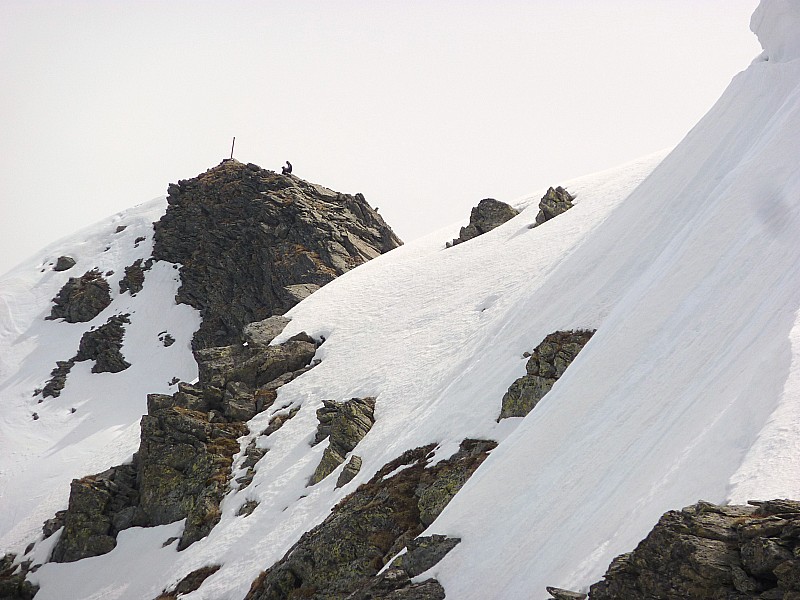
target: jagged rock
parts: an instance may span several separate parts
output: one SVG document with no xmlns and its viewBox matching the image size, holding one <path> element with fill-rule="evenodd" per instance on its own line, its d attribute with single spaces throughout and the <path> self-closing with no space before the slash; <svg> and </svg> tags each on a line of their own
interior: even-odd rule
<svg viewBox="0 0 800 600">
<path fill-rule="evenodd" d="M 58 397 L 65 386 L 66 380 L 75 362 L 74 359 L 65 361 L 56 361 L 56 367 L 50 372 L 51 378 L 47 381 L 42 390 L 42 398 L 53 397 Z"/>
<path fill-rule="evenodd" d="M 355 266 L 400 245 L 400 241 L 360 194 L 353 196 L 335 193 L 292 176 L 285 176 L 234 160 L 228 160 L 193 179 L 180 181 L 168 187 L 168 211 L 155 226 L 154 258 L 181 264 L 181 285 L 176 299 L 201 310 L 202 323 L 193 340 L 193 347 L 198 349 L 239 343 L 244 325 L 283 313 L 297 303 L 297 295 L 287 290 L 287 286 L 321 286 Z"/>
<path fill-rule="evenodd" d="M 556 600 L 584 600 L 587 598 L 587 594 L 550 586 L 546 586 L 546 591 Z"/>
<path fill-rule="evenodd" d="M 78 353 L 72 360 L 77 361 L 94 360 L 95 364 L 91 369 L 93 373 L 109 372 L 114 373 L 124 370 L 131 366 L 124 358 L 121 351 L 125 331 L 124 324 L 129 324 L 130 321 L 127 314 L 110 316 L 105 324 L 93 330 L 84 333 L 80 341 Z"/>
<path fill-rule="evenodd" d="M 135 295 L 143 289 L 144 279 L 145 277 L 144 272 L 148 269 L 142 267 L 143 259 L 140 258 L 130 265 L 125 267 L 125 274 L 119 282 L 119 288 L 121 294 L 129 290 L 131 295 Z"/>
<path fill-rule="evenodd" d="M 169 347 L 174 344 L 176 340 L 175 339 L 172 335 L 168 333 L 164 333 L 159 339 L 165 347 Z"/>
<path fill-rule="evenodd" d="M 67 510 L 62 510 L 56 512 L 54 517 L 44 522 L 42 530 L 44 539 L 48 538 L 65 525 Z"/>
<path fill-rule="evenodd" d="M 293 303 L 298 303 L 305 299 L 320 288 L 320 286 L 315 284 L 299 284 L 286 286 L 283 288 Z"/>
<path fill-rule="evenodd" d="M 76 262 L 72 257 L 66 256 L 60 256 L 57 260 L 53 270 L 59 272 L 68 270 L 74 266 Z"/>
<path fill-rule="evenodd" d="M 299 411 L 301 407 L 294 407 L 287 412 L 279 412 L 272 416 L 268 424 L 268 427 L 260 435 L 267 436 L 271 435 L 281 428 L 284 424 L 296 415 Z"/>
<path fill-rule="evenodd" d="M 138 453 L 138 482 L 140 497 L 139 506 L 150 525 L 166 524 L 184 518 L 188 519 L 178 547 L 180 551 L 209 533 L 220 517 L 219 504 L 225 492 L 233 455 L 239 451 L 238 437 L 247 433 L 244 423 L 226 423 L 212 422 L 208 413 L 174 406 L 157 409 L 142 418 L 140 449 Z"/>
<path fill-rule="evenodd" d="M 594 331 L 578 330 L 576 331 L 560 331 L 550 334 L 535 348 L 526 365 L 527 374 L 513 382 L 502 400 L 501 413 L 497 420 L 509 417 L 525 417 L 553 386 L 592 336 Z"/>
<path fill-rule="evenodd" d="M 195 352 L 199 370 L 199 378 L 201 385 L 224 389 L 229 382 L 239 382 L 255 389 L 267 384 L 284 374 L 302 369 L 310 363 L 316 351 L 316 345 L 310 342 L 289 340 L 281 345 L 249 348 L 240 345 L 203 349 Z"/>
<path fill-rule="evenodd" d="M 87 272 L 79 278 L 70 278 L 64 285 L 53 300 L 54 305 L 49 316 L 45 319 L 50 320 L 61 318 L 70 323 L 87 322 L 95 317 L 111 303 L 110 286 L 99 270 L 95 269 Z"/>
<path fill-rule="evenodd" d="M 410 450 L 381 468 L 369 482 L 360 486 L 337 505 L 323 523 L 303 535 L 284 557 L 259 577 L 252 586 L 246 600 L 269 600 L 292 597 L 330 600 L 349 597 L 360 590 L 370 590 L 352 598 L 444 598 L 443 589 L 435 582 L 424 582 L 424 589 L 411 588 L 406 576 L 393 588 L 389 585 L 384 595 L 370 595 L 377 583 L 374 577 L 387 562 L 421 532 L 425 526 L 420 519 L 420 494 L 453 469 L 471 474 L 482 462 L 497 443 L 483 440 L 465 440 L 456 454 L 427 468 L 435 446 L 431 445 Z"/>
<path fill-rule="evenodd" d="M 136 490 L 136 468 L 132 465 L 122 465 L 109 469 L 102 473 L 73 480 L 70 489 L 69 505 L 64 518 L 64 530 L 53 550 L 51 558 L 52 562 L 70 562 L 107 553 L 116 546 L 116 534 L 121 530 L 131 526 L 146 524 L 141 515 L 136 509 L 139 494 Z"/>
<path fill-rule="evenodd" d="M 337 404 L 328 403 L 317 413 L 320 418 L 320 424 L 317 434 L 319 438 L 321 428 L 329 433 L 330 443 L 324 452 L 321 460 L 310 480 L 308 485 L 314 485 L 326 477 L 344 462 L 346 455 L 351 452 L 371 428 L 375 420 L 374 416 L 375 398 L 354 398 L 343 403 Z"/>
<path fill-rule="evenodd" d="M 339 476 L 335 487 L 338 488 L 342 487 L 348 483 L 357 475 L 361 468 L 362 464 L 362 458 L 356 455 L 352 455 L 350 459 L 343 469 Z"/>
<path fill-rule="evenodd" d="M 415 577 L 423 573 L 435 565 L 451 550 L 460 542 L 460 538 L 449 538 L 443 535 L 433 535 L 431 536 L 419 537 L 408 542 L 406 554 L 401 555 L 392 562 L 392 567 L 403 569 L 409 577 Z"/>
<path fill-rule="evenodd" d="M 272 317 L 245 325 L 243 331 L 243 337 L 250 347 L 263 347 L 268 346 L 273 339 L 279 335 L 290 321 L 288 318 L 278 315 L 273 315 Z"/>
<path fill-rule="evenodd" d="M 120 225 L 115 229 L 115 233 L 119 233 L 125 230 L 128 227 L 125 225 Z"/>
<path fill-rule="evenodd" d="M 466 227 L 462 227 L 458 238 L 454 239 L 448 246 L 449 247 L 467 241 L 494 229 L 519 214 L 517 210 L 505 203 L 491 198 L 487 198 L 480 201 L 477 206 L 471 210 L 470 221 Z"/>
<path fill-rule="evenodd" d="M 175 600 L 181 595 L 190 593 L 199 589 L 204 581 L 220 569 L 222 565 L 210 565 L 193 571 L 187 575 L 172 589 L 164 592 L 155 598 L 155 600 Z"/>
<path fill-rule="evenodd" d="M 38 587 L 25 580 L 31 567 L 30 561 L 24 561 L 17 566 L 14 564 L 17 557 L 15 553 L 4 554 L 0 560 L 0 600 L 32 600 L 38 591 Z"/>
<path fill-rule="evenodd" d="M 735 600 L 779 598 L 800 598 L 800 503 L 786 500 L 774 500 L 751 506 L 718 506 L 703 501 L 679 511 L 670 511 L 664 514 L 655 527 L 633 552 L 621 556 L 614 560 L 602 581 L 591 586 L 589 594 L 590 600 L 645 598 L 656 600 L 722 598 Z"/>
<path fill-rule="evenodd" d="M 574 197 L 562 187 L 559 186 L 555 188 L 550 187 L 540 201 L 539 206 L 540 210 L 535 220 L 535 226 L 539 225 L 555 217 L 573 207 L 573 203 Z"/>
</svg>

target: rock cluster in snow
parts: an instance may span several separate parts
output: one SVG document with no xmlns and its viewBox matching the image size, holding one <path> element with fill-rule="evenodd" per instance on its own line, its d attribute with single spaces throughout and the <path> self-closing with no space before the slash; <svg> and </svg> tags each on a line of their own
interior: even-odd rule
<svg viewBox="0 0 800 600">
<path fill-rule="evenodd" d="M 385 598 L 443 599 L 444 591 L 435 580 L 427 580 L 421 584 L 413 583 L 411 578 L 422 573 L 441 559 L 458 542 L 441 536 L 413 541 L 439 514 L 496 445 L 494 441 L 464 440 L 456 453 L 448 459 L 429 465 L 435 446 L 431 445 L 410 450 L 381 468 L 371 479 L 342 500 L 322 523 L 302 536 L 280 561 L 263 573 L 252 585 L 247 600 L 276 600 L 290 597 L 332 600 L 345 597 L 362 600 Z M 378 572 L 408 544 L 409 556 L 397 562 L 377 577 Z"/>
<path fill-rule="evenodd" d="M 62 318 L 69 323 L 88 322 L 95 317 L 111 303 L 110 286 L 101 273 L 96 269 L 87 272 L 79 278 L 70 278 L 64 285 L 53 300 L 54 304 L 47 319 L 52 320 Z"/>
<path fill-rule="evenodd" d="M 204 321 L 194 337 L 194 348 L 222 346 L 241 341 L 242 328 L 247 324 L 284 312 L 299 302 L 302 297 L 356 266 L 402 243 L 374 209 L 369 206 L 362 195 L 340 194 L 290 175 L 282 175 L 233 160 L 227 160 L 197 177 L 170 185 L 167 212 L 155 226 L 154 258 L 182 264 L 178 300 L 200 310 Z"/>
<path fill-rule="evenodd" d="M 503 224 L 518 214 L 517 210 L 505 203 L 492 198 L 487 198 L 480 201 L 477 206 L 472 208 L 470 216 L 470 221 L 468 225 L 460 229 L 459 237 L 447 243 L 447 248 L 464 242 L 479 236 Z"/>
</svg>

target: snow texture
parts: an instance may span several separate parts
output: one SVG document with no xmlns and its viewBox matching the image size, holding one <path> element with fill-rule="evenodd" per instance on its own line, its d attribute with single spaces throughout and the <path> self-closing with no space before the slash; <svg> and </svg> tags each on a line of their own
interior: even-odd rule
<svg viewBox="0 0 800 600">
<path fill-rule="evenodd" d="M 438 458 L 448 457 L 465 437 L 491 438 L 501 442 L 427 532 L 459 537 L 463 541 L 422 578 L 437 577 L 453 600 L 527 598 L 544 593 L 545 584 L 580 590 L 599 579 L 613 557 L 635 547 L 662 513 L 703 499 L 716 502 L 800 496 L 800 172 L 796 156 L 800 131 L 800 9 L 795 1 L 763 0 L 751 21 L 765 54 L 735 78 L 720 100 L 675 150 L 562 184 L 577 198 L 574 209 L 531 230 L 543 189 L 516 203 L 522 214 L 479 238 L 445 250 L 462 222 L 368 262 L 319 290 L 288 313 L 292 320 L 274 344 L 302 331 L 327 339 L 317 352 L 320 365 L 280 389 L 275 406 L 254 418 L 240 443 L 243 450 L 275 413 L 294 405 L 301 410 L 271 437 L 257 437 L 257 446 L 268 449 L 249 488 L 229 492 L 222 504 L 222 519 L 208 537 L 179 553 L 164 541 L 180 533 L 182 524 L 124 531 L 112 553 L 66 565 L 46 564 L 29 577 L 42 587 L 37 598 L 151 598 L 200 566 L 223 565 L 186 599 L 241 599 L 258 573 L 274 563 L 345 495 L 407 449 L 436 442 Z M 66 279 L 92 268 L 114 269 L 113 290 L 125 265 L 150 254 L 150 246 L 132 249 L 134 236 L 153 237 L 148 225 L 164 210 L 162 201 L 118 215 L 44 250 L 44 261 L 20 266 L 0 280 L 0 549 L 19 551 L 40 535 L 41 522 L 66 505 L 70 478 L 96 472 L 127 459 L 135 449 L 146 392 L 167 392 L 172 375 L 188 381 L 197 377 L 188 342 L 200 319 L 192 309 L 174 305 L 177 270 L 157 262 L 138 296 L 120 295 L 90 325 L 45 321 L 49 302 Z M 377 396 L 376 423 L 356 449 L 364 464 L 352 483 L 334 490 L 340 468 L 318 485 L 305 487 L 326 445 L 310 446 L 322 400 L 342 401 L 357 396 Z M 531 415 L 496 422 L 503 393 L 525 371 L 523 355 L 554 330 L 595 327 L 598 332 Z M 120 312 L 132 312 L 123 352 L 132 367 L 118 374 L 92 375 L 84 363 L 75 366 L 61 397 L 38 404 L 31 394 L 58 360 L 71 356 L 84 329 Z M 72 270 L 56 274 L 48 266 L 62 253 L 79 259 Z M 156 336 L 166 328 L 179 342 L 165 349 Z M 248 517 L 236 516 L 239 506 L 252 499 L 260 503 Z M 53 540 L 37 543 L 31 555 L 41 562 Z"/>
</svg>

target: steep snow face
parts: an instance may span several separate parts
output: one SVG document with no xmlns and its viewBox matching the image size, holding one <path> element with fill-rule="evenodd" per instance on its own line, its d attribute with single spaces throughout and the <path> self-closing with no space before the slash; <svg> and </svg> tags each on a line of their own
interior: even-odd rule
<svg viewBox="0 0 800 600">
<path fill-rule="evenodd" d="M 17 552 L 31 541 L 41 537 L 42 522 L 66 507 L 71 479 L 99 472 L 128 460 L 138 447 L 139 419 L 146 410 L 147 392 L 171 393 L 173 377 L 191 381 L 198 374 L 189 346 L 192 335 L 200 322 L 196 310 L 173 302 L 179 283 L 178 270 L 168 263 L 157 263 L 145 275 L 144 289 L 134 296 L 119 293 L 119 281 L 124 275 L 124 268 L 140 258 L 148 258 L 152 251 L 152 222 L 163 214 L 167 205 L 163 197 L 121 213 L 44 248 L 39 255 L 41 259 L 22 264 L 0 278 L 0 508 L 0 549 Z M 33 392 L 47 381 L 57 361 L 75 356 L 82 333 L 105 323 L 109 315 L 130 314 L 121 352 L 132 367 L 118 373 L 91 373 L 92 361 L 76 363 L 59 398 L 34 397 Z M 53 297 L 68 279 L 96 268 L 106 275 L 111 287 L 112 303 L 89 323 L 44 320 L 49 315 Z M 60 255 L 72 256 L 77 264 L 68 270 L 56 273 L 52 268 Z M 177 342 L 166 348 L 159 336 L 167 330 Z"/>
<path fill-rule="evenodd" d="M 751 29 L 757 36 L 764 51 L 760 59 L 776 62 L 785 62 L 800 58 L 800 4 L 795 0 L 762 0 L 752 16 L 750 25 Z"/>
</svg>

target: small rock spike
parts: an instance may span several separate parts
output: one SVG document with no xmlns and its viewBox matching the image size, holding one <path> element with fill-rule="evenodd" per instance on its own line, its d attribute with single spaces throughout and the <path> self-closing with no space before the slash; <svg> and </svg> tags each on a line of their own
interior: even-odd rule
<svg viewBox="0 0 800 600">
<path fill-rule="evenodd" d="M 235 142 L 235 137 L 234 135 L 232 142 L 231 152 L 230 159 L 233 159 L 234 148 Z"/>
</svg>

